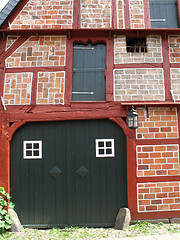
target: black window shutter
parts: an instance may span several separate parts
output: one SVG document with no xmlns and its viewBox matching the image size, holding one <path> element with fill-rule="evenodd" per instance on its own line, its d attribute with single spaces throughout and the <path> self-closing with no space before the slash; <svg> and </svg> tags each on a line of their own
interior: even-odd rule
<svg viewBox="0 0 180 240">
<path fill-rule="evenodd" d="M 105 101 L 106 98 L 105 93 L 105 80 L 106 58 L 106 45 L 102 43 L 98 44 L 92 44 L 90 43 L 86 45 L 82 44 L 75 44 L 73 51 L 73 77 L 72 100 L 75 101 Z"/>
<path fill-rule="evenodd" d="M 150 8 L 151 26 L 153 28 L 177 28 L 179 27 L 177 9 L 177 0 L 150 0 Z"/>
</svg>

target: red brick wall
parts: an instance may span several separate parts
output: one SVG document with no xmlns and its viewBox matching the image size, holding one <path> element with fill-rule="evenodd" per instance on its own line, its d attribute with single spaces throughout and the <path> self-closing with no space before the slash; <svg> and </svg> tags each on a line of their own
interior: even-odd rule
<svg viewBox="0 0 180 240">
<path fill-rule="evenodd" d="M 11 25 L 11 29 L 49 29 L 72 28 L 72 24 L 73 20 L 72 18 L 73 14 L 73 0 L 29 0 L 29 1 L 23 9 L 18 15 Z"/>
<path fill-rule="evenodd" d="M 148 108 L 147 111 L 144 109 L 138 109 L 139 117 L 139 127 L 136 132 L 137 139 L 162 139 L 173 138 L 177 138 L 179 137 L 178 130 L 177 113 L 177 109 L 175 108 L 165 108 L 161 107 L 163 108 Z"/>
<path fill-rule="evenodd" d="M 118 27 L 119 28 L 121 29 L 124 28 L 124 1 L 122 0 L 117 0 L 117 13 Z"/>
<path fill-rule="evenodd" d="M 25 105 L 30 104 L 31 98 L 32 77 L 34 75 L 31 73 L 6 73 L 5 77 L 4 92 L 4 96 L 3 94 L 4 100 L 6 105 L 21 105 L 19 104 Z"/>
<path fill-rule="evenodd" d="M 18 67 L 28 67 L 49 66 L 63 66 L 65 65 L 66 43 L 66 37 L 64 36 L 41 36 L 37 37 L 33 36 L 28 39 L 25 43 L 21 45 L 21 47 L 16 50 L 11 56 L 6 59 L 6 66 L 7 68 Z M 7 46 L 9 46 L 12 42 L 11 37 L 10 39 L 8 38 L 7 42 Z"/>
<path fill-rule="evenodd" d="M 111 0 L 82 0 L 81 3 L 81 27 L 84 28 L 110 28 L 111 26 Z"/>
<path fill-rule="evenodd" d="M 147 212 L 166 211 L 179 210 L 180 208 L 180 186 L 179 182 L 161 182 L 155 183 L 145 183 L 139 184 L 137 185 L 138 197 L 138 212 Z"/>
<path fill-rule="evenodd" d="M 137 175 L 138 177 L 157 176 L 165 176 L 178 175 L 180 174 L 179 157 L 179 145 L 175 144 L 172 144 L 168 145 L 138 145 L 137 148 Z"/>
<path fill-rule="evenodd" d="M 144 4 L 143 0 L 130 0 L 130 11 L 131 27 L 132 29 L 143 28 L 145 28 L 144 23 Z"/>
<path fill-rule="evenodd" d="M 180 36 L 169 36 L 168 40 L 169 42 L 169 46 L 170 58 L 170 62 L 173 63 L 179 63 L 180 61 Z"/>
<path fill-rule="evenodd" d="M 10 27 L 12 29 L 58 29 L 73 28 L 73 15 L 74 0 L 30 0 L 24 7 L 11 24 Z M 112 22 L 113 17 L 111 12 L 111 8 L 113 1 L 116 5 L 116 11 L 117 16 L 116 23 L 117 27 L 121 29 L 124 28 L 125 24 L 124 16 L 126 15 L 124 12 L 124 0 L 81 0 L 80 3 L 80 13 L 78 13 L 80 16 L 80 24 L 82 28 L 111 28 Z M 144 19 L 144 5 L 143 0 L 129 0 L 129 9 L 127 8 L 129 12 L 130 20 L 130 28 L 134 29 L 141 28 L 145 28 Z"/>
<path fill-rule="evenodd" d="M 38 75 L 38 81 L 37 100 L 37 104 L 63 104 L 64 102 L 64 97 L 65 79 L 65 72 L 61 71 L 63 72 L 39 72 Z"/>
</svg>

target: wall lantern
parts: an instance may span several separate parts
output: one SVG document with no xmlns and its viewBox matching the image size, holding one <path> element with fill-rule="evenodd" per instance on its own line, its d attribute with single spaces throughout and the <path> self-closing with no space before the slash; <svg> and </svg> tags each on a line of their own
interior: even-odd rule
<svg viewBox="0 0 180 240">
<path fill-rule="evenodd" d="M 133 129 L 137 129 L 138 127 L 138 114 L 134 108 L 133 105 L 129 113 L 128 114 L 128 128 Z"/>
</svg>

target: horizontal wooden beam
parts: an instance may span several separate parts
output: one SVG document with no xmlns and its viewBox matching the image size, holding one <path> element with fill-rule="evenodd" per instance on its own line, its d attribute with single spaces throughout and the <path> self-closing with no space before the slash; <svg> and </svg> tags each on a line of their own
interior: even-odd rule
<svg viewBox="0 0 180 240">
<path fill-rule="evenodd" d="M 180 101 L 173 102 L 171 101 L 127 101 L 129 102 L 125 101 L 124 102 L 120 102 L 120 105 L 125 106 L 132 106 L 130 105 L 137 106 L 157 106 L 155 107 L 160 106 L 180 106 Z"/>
<path fill-rule="evenodd" d="M 180 34 L 180 28 L 163 28 L 157 29 L 159 28 L 151 29 L 116 29 L 108 28 L 104 29 L 100 28 L 102 29 L 32 29 L 20 30 L 0 29 L 0 32 L 2 32 L 7 35 L 17 35 L 28 34 L 36 36 L 38 32 L 38 35 L 50 35 L 48 34 L 57 35 L 68 35 L 68 33 L 73 34 L 82 34 L 79 36 L 86 35 L 91 35 L 95 36 L 98 34 L 105 34 L 108 36 L 110 30 L 112 35 L 126 35 L 139 36 L 153 35 L 151 34 L 166 36 L 174 34 Z"/>
</svg>

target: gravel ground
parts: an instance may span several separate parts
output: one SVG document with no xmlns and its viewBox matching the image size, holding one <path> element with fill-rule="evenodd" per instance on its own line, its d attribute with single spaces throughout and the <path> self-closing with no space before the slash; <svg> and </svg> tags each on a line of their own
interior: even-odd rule
<svg viewBox="0 0 180 240">
<path fill-rule="evenodd" d="M 112 228 L 72 228 L 74 227 L 69 228 L 59 229 L 57 228 L 45 230 L 29 229 L 24 229 L 24 232 L 20 233 L 8 233 L 2 234 L 0 235 L 0 239 L 23 240 L 33 239 L 34 240 L 53 240 L 58 239 L 67 240 L 71 239 L 76 240 L 84 239 L 87 240 L 91 239 L 95 240 L 102 239 L 119 239 L 123 237 L 127 237 L 127 240 L 128 240 L 128 237 L 132 237 L 142 235 L 162 234 L 180 232 L 180 224 L 166 224 L 160 223 L 156 224 L 152 224 L 144 222 L 145 223 L 140 223 L 133 225 L 132 225 L 126 230 L 116 230 Z"/>
</svg>

